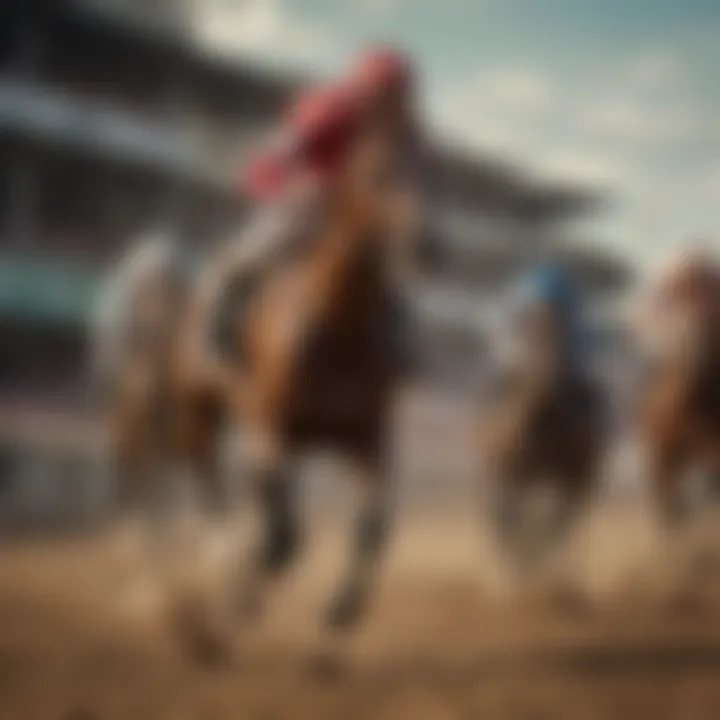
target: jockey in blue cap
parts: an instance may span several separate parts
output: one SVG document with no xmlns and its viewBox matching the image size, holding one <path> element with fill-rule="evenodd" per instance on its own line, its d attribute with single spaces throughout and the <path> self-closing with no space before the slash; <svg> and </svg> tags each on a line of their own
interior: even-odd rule
<svg viewBox="0 0 720 720">
<path fill-rule="evenodd" d="M 572 275 L 561 266 L 550 264 L 542 264 L 530 268 L 521 278 L 516 290 L 519 303 L 518 309 L 521 313 L 539 304 L 547 305 L 560 325 L 560 329 L 565 346 L 566 358 L 569 366 L 573 367 L 580 361 L 585 342 L 583 335 L 583 300 L 581 290 Z"/>
<path fill-rule="evenodd" d="M 534 313 L 539 307 L 547 306 L 559 327 L 562 345 L 562 362 L 565 370 L 576 370 L 579 357 L 579 317 L 580 293 L 573 278 L 562 268 L 552 265 L 535 265 L 522 274 L 511 286 L 505 307 L 496 318 L 490 333 L 492 338 L 487 379 L 492 396 L 506 385 L 508 379 L 528 360 L 528 352 L 532 352 L 527 345 L 528 333 L 534 322 Z"/>
</svg>

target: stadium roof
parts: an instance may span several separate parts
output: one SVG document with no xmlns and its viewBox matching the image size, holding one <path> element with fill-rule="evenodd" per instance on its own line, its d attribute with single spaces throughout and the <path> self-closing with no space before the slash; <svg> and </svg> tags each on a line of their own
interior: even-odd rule
<svg viewBox="0 0 720 720">
<path fill-rule="evenodd" d="M 121 39 L 133 45 L 135 53 L 151 52 L 169 55 L 187 75 L 194 88 L 219 102 L 242 107 L 244 113 L 272 116 L 304 85 L 312 80 L 306 76 L 273 70 L 244 60 L 240 61 L 219 55 L 200 45 L 188 36 L 160 23 L 143 22 L 140 16 L 120 11 L 112 5 L 74 0 L 53 5 L 53 18 L 67 29 L 90 30 L 93 43 L 104 35 Z M 453 192 L 470 200 L 480 195 L 511 204 L 514 210 L 529 216 L 562 217 L 592 211 L 600 199 L 592 193 L 575 188 L 528 182 L 519 169 L 464 147 L 456 142 L 438 141 L 436 148 L 437 168 L 433 175 L 437 177 L 452 175 Z M 80 32 L 77 43 L 88 34 Z M 253 103 L 246 102 L 249 94 L 253 97 Z"/>
</svg>

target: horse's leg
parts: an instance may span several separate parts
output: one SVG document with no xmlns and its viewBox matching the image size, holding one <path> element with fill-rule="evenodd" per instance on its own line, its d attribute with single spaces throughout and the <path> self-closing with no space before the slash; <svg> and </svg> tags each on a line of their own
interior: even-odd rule
<svg viewBox="0 0 720 720">
<path fill-rule="evenodd" d="M 250 453 L 248 459 L 251 488 L 260 511 L 260 531 L 250 550 L 249 561 L 241 574 L 237 597 L 237 610 L 244 615 L 253 615 L 261 611 L 269 583 L 283 573 L 297 556 L 301 543 L 301 532 L 297 503 L 297 485 L 291 458 L 278 449 L 267 452 Z"/>
<path fill-rule="evenodd" d="M 109 456 L 111 467 L 115 509 L 122 524 L 136 519 L 147 510 L 148 460 L 148 448 L 140 441 L 137 427 L 128 427 L 120 427 L 114 436 L 112 449 Z"/>
<path fill-rule="evenodd" d="M 567 539 L 578 524 L 582 514 L 587 505 L 595 483 L 595 475 L 593 471 L 585 470 L 569 474 L 561 478 L 559 486 L 560 494 L 544 540 L 543 553 L 548 554 L 553 552 Z"/>
<path fill-rule="evenodd" d="M 516 558 L 519 552 L 519 545 L 523 522 L 523 505 L 522 501 L 523 489 L 523 482 L 528 478 L 516 462 L 512 462 L 507 458 L 503 458 L 493 463 L 489 480 L 490 491 L 489 506 L 490 522 L 496 539 L 499 543 L 503 551 L 508 552 Z"/>
<path fill-rule="evenodd" d="M 147 597 L 148 582 L 150 568 L 148 563 L 154 555 L 151 551 L 155 549 L 155 539 L 151 523 L 153 516 L 150 506 L 154 499 L 151 492 L 152 477 L 150 459 L 146 448 L 133 444 L 129 446 L 118 447 L 112 459 L 114 474 L 115 515 L 118 521 L 119 534 L 117 538 L 120 564 L 118 578 L 121 588 L 122 602 L 134 603 Z"/>
<path fill-rule="evenodd" d="M 503 473 L 496 478 L 494 491 L 493 506 L 496 530 L 499 538 L 505 546 L 510 547 L 518 537 L 521 523 L 520 478 L 516 475 Z"/>
<path fill-rule="evenodd" d="M 136 459 L 121 454 L 114 459 L 114 470 L 115 502 L 118 514 L 122 521 L 135 517 L 142 508 L 142 479 L 141 464 Z"/>
<path fill-rule="evenodd" d="M 495 539 L 503 552 L 509 553 L 514 561 L 518 561 L 521 554 L 522 535 L 524 528 L 525 504 L 523 500 L 527 493 L 527 484 L 532 481 L 532 463 L 528 453 L 526 421 L 516 410 L 511 417 L 507 412 L 515 409 L 510 407 L 490 418 L 489 426 L 491 430 L 486 448 L 490 460 L 488 466 L 489 473 L 488 484 L 490 489 L 489 506 L 490 524 Z M 507 384 L 510 378 L 506 375 L 502 384 Z"/>
<path fill-rule="evenodd" d="M 178 420 L 179 428 L 178 449 L 180 457 L 184 458 L 198 488 L 199 500 L 203 513 L 212 520 L 223 521 L 227 519 L 231 506 L 227 488 L 221 471 L 219 439 L 222 427 L 218 412 L 209 413 L 199 400 L 192 398 L 180 405 Z"/>
<path fill-rule="evenodd" d="M 588 505 L 597 484 L 601 467 L 601 449 L 600 440 L 602 429 L 598 426 L 587 427 L 588 436 L 584 438 L 582 446 L 568 449 L 579 454 L 565 468 L 561 468 L 559 483 L 560 496 L 557 500 L 558 504 L 548 530 L 547 545 L 548 551 L 552 551 L 568 537 L 580 520 L 582 514 Z"/>
<path fill-rule="evenodd" d="M 675 450 L 656 449 L 650 456 L 650 476 L 656 504 L 662 520 L 669 528 L 677 528 L 684 520 L 686 516 L 686 509 L 682 501 L 682 473 L 685 468 L 685 459 L 682 453 Z"/>
<path fill-rule="evenodd" d="M 713 457 L 713 459 L 708 470 L 708 477 L 707 481 L 708 485 L 708 496 L 711 503 L 716 504 L 720 499 L 720 464 L 717 458 Z"/>
<path fill-rule="evenodd" d="M 391 479 L 385 465 L 376 454 L 370 457 L 364 457 L 356 464 L 361 478 L 362 499 L 355 525 L 355 540 L 347 574 L 329 605 L 326 618 L 328 625 L 337 629 L 344 629 L 354 626 L 363 616 L 367 608 L 369 598 L 375 584 L 375 576 L 388 540 L 391 519 L 392 487 Z"/>
</svg>

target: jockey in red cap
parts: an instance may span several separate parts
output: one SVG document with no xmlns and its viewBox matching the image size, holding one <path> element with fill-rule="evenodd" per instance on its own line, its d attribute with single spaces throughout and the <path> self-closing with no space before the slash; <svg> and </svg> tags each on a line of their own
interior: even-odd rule
<svg viewBox="0 0 720 720">
<path fill-rule="evenodd" d="M 411 98 L 414 80 L 409 61 L 400 54 L 389 49 L 377 49 L 361 56 L 343 81 L 308 90 L 291 106 L 273 143 L 249 163 L 241 178 L 242 191 L 252 200 L 261 205 L 261 210 L 243 233 L 242 241 L 231 245 L 215 260 L 202 283 L 207 289 L 208 304 L 214 304 L 218 291 L 238 269 L 255 267 L 289 246 L 294 246 L 310 235 L 322 216 L 328 190 L 347 159 L 355 138 L 361 133 L 378 132 L 391 138 L 390 145 L 397 156 L 398 197 L 403 196 L 397 211 L 399 234 L 417 235 L 418 209 L 422 204 L 418 190 L 419 171 L 417 134 L 414 130 Z"/>
<path fill-rule="evenodd" d="M 413 82 L 413 74 L 408 60 L 398 53 L 387 49 L 379 49 L 364 54 L 356 62 L 344 82 L 313 89 L 300 97 L 287 114 L 281 134 L 276 146 L 268 149 L 251 163 L 243 175 L 243 189 L 253 200 L 262 201 L 275 198 L 291 186 L 295 180 L 310 175 L 322 183 L 332 179 L 343 164 L 355 134 L 363 124 L 386 126 L 390 125 L 394 132 L 411 135 L 411 114 L 410 99 Z"/>
<path fill-rule="evenodd" d="M 409 60 L 399 52 L 386 48 L 381 48 L 370 51 L 360 56 L 355 63 L 351 71 L 351 83 L 357 88 L 361 89 L 366 95 L 375 96 L 384 96 L 388 95 L 406 97 L 413 88 L 413 73 Z"/>
<path fill-rule="evenodd" d="M 231 279 L 239 273 L 266 264 L 288 247 L 295 246 L 310 235 L 322 216 L 328 187 L 343 163 L 357 124 L 357 114 L 354 97 L 344 85 L 332 84 L 311 89 L 299 97 L 286 113 L 282 126 L 268 147 L 263 148 L 244 170 L 241 177 L 241 191 L 259 206 L 243 230 L 240 242 L 231 242 L 213 257 L 200 278 L 198 319 L 196 323 L 197 345 L 208 345 L 204 341 L 210 329 L 209 319 Z"/>
<path fill-rule="evenodd" d="M 246 193 L 253 199 L 261 201 L 275 198 L 291 186 L 294 181 L 309 174 L 321 183 L 332 178 L 341 165 L 357 124 L 357 113 L 353 96 L 345 86 L 337 84 L 314 89 L 303 95 L 291 106 L 276 144 L 268 149 L 250 164 L 243 177 L 243 186 Z"/>
</svg>

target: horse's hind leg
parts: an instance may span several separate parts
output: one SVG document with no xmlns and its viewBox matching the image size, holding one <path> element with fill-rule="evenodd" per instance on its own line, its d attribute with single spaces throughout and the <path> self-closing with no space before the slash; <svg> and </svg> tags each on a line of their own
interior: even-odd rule
<svg viewBox="0 0 720 720">
<path fill-rule="evenodd" d="M 589 501 L 594 483 L 594 476 L 590 473 L 576 476 L 572 475 L 559 485 L 560 495 L 557 499 L 557 504 L 548 527 L 544 542 L 543 553 L 548 554 L 558 549 L 570 536 L 579 523 L 581 516 Z"/>
<path fill-rule="evenodd" d="M 224 524 L 229 520 L 232 508 L 231 498 L 220 461 L 220 449 L 217 442 L 216 434 L 213 430 L 199 447 L 194 448 L 192 452 L 186 456 L 193 480 L 196 484 L 200 509 L 205 517 L 213 523 Z"/>
<path fill-rule="evenodd" d="M 117 515 L 122 523 L 130 523 L 141 520 L 148 511 L 149 496 L 148 485 L 150 480 L 149 473 L 149 463 L 146 452 L 129 452 L 121 451 L 114 454 L 111 461 L 114 492 L 114 503 Z"/>
<path fill-rule="evenodd" d="M 496 530 L 499 539 L 506 547 L 510 547 L 517 539 L 521 523 L 521 506 L 519 480 L 513 476 L 503 475 L 497 478 L 493 489 L 492 508 Z"/>
<path fill-rule="evenodd" d="M 356 624 L 365 613 L 370 595 L 373 589 L 376 572 L 388 540 L 391 516 L 391 495 L 392 489 L 389 476 L 378 460 L 364 460 L 358 465 L 362 475 L 362 503 L 357 516 L 355 531 L 355 541 L 348 572 L 335 596 L 331 599 L 326 618 L 328 625 L 336 629 L 348 628 Z"/>
</svg>

